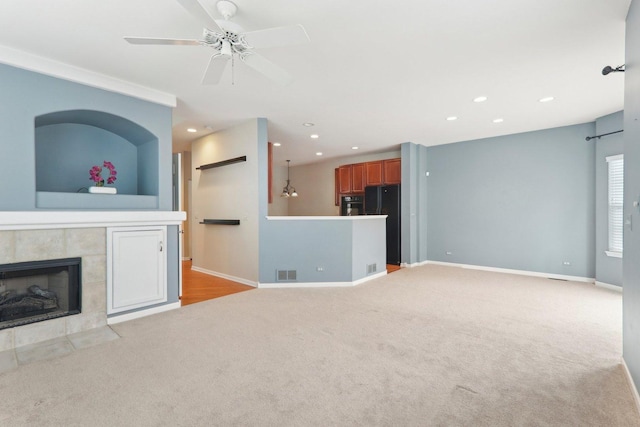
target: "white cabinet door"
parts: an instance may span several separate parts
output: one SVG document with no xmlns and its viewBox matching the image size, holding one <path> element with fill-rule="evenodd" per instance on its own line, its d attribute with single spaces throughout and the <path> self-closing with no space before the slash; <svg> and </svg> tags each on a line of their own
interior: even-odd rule
<svg viewBox="0 0 640 427">
<path fill-rule="evenodd" d="M 166 273 L 167 259 L 165 243 L 166 239 L 166 226 L 157 227 L 131 227 L 107 228 L 107 313 L 111 314 L 143 307 L 167 301 L 167 288 Z"/>
</svg>

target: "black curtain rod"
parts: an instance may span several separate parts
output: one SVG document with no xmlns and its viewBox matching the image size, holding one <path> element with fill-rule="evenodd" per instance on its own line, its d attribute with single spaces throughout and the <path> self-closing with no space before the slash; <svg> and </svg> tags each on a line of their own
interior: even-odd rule
<svg viewBox="0 0 640 427">
<path fill-rule="evenodd" d="M 601 137 L 610 135 L 622 132 L 625 130 L 619 130 L 617 131 L 611 132 L 589 137 L 590 136 L 586 137 L 586 141 L 588 141 L 592 139 L 600 139 Z"/>
</svg>

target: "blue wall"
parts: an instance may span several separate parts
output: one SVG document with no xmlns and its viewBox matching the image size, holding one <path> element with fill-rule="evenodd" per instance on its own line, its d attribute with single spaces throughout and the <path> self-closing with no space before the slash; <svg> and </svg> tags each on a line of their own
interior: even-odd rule
<svg viewBox="0 0 640 427">
<path fill-rule="evenodd" d="M 0 64 L 0 156 L 0 211 L 32 211 L 38 209 L 37 201 L 46 198 L 49 207 L 62 210 L 97 209 L 108 210 L 145 209 L 172 211 L 172 135 L 172 109 L 166 106 L 5 65 Z M 74 193 L 79 187 L 91 185 L 88 170 L 95 164 L 101 165 L 103 160 L 112 160 L 118 171 L 118 183 L 125 195 L 107 196 Z M 178 302 L 178 237 L 176 225 L 168 228 L 167 248 L 169 252 L 168 281 L 168 303 Z M 61 124 L 60 118 L 78 110 L 77 120 Z M 36 155 L 36 133 L 41 145 L 40 159 Z M 51 174 L 65 172 L 65 179 L 54 178 Z M 40 181 L 42 188 L 36 188 L 36 178 L 40 174 Z M 138 178 L 126 177 L 129 173 L 138 175 Z M 48 188 L 46 181 L 50 181 L 54 187 Z M 126 142 L 122 137 L 126 134 L 130 135 Z M 60 153 L 61 146 L 67 153 Z M 82 143 L 83 139 L 87 141 L 86 147 Z M 132 155 L 137 150 L 137 158 Z"/>
<path fill-rule="evenodd" d="M 624 227 L 623 267 L 623 355 L 637 389 L 640 387 L 640 208 L 633 206 L 633 202 L 639 201 L 640 197 L 640 128 L 640 4 L 639 0 L 633 0 L 627 16 L 626 29 L 626 54 L 624 128 L 624 139 L 625 173 L 624 179 L 625 193 L 624 204 L 625 220 L 630 220 L 631 224 Z"/>
<path fill-rule="evenodd" d="M 138 181 L 138 194 L 151 194 L 158 197 L 153 209 L 171 210 L 171 138 L 172 114 L 171 108 L 135 98 L 0 64 L 0 92 L 4 101 L 0 103 L 0 182 L 11 184 L 0 186 L 0 210 L 36 210 L 36 149 L 35 138 L 36 118 L 55 112 L 74 110 L 90 110 L 121 117 L 136 124 L 158 140 L 154 147 L 144 148 L 143 141 L 135 141 L 152 161 L 145 164 L 145 172 L 150 179 Z M 117 205 L 119 199 L 115 196 L 112 200 L 113 209 L 136 208 L 135 203 L 124 206 Z M 70 188 L 91 182 L 83 177 L 80 182 L 64 184 Z M 88 159 L 77 159 L 83 163 L 80 168 L 88 170 L 93 164 L 93 158 L 87 166 Z M 125 167 L 115 164 L 120 175 L 128 172 Z M 130 191 L 130 187 L 124 179 L 126 191 Z M 146 183 L 147 188 L 140 188 L 140 182 Z M 141 138 L 138 132 L 133 138 Z M 61 199 L 69 196 L 62 194 Z M 59 165 L 50 165 L 54 169 Z M 140 207 L 148 208 L 146 204 Z"/>
<path fill-rule="evenodd" d="M 594 191 L 595 173 L 595 143 L 585 141 L 585 137 L 594 135 L 595 129 L 594 123 L 579 125 L 431 147 L 427 150 L 427 168 L 430 174 L 428 178 L 427 208 L 428 260 L 593 278 L 595 274 L 594 261 L 595 239 Z"/>
<path fill-rule="evenodd" d="M 427 159 L 428 147 L 407 142 L 401 145 L 402 170 L 401 221 L 401 260 L 404 265 L 413 265 L 426 261 L 428 254 L 428 240 L 427 225 L 428 221 L 427 208 L 428 180 L 427 173 Z"/>
<path fill-rule="evenodd" d="M 104 160 L 111 161 L 114 165 L 118 173 L 116 182 L 112 185 L 106 183 L 106 179 L 109 175 L 108 170 L 104 169 L 102 175 L 106 185 L 116 187 L 119 194 L 138 194 L 137 175 L 138 177 L 137 148 L 125 139 L 103 129 L 81 124 L 66 123 L 39 127 L 35 129 L 36 151 L 36 191 L 57 192 L 77 192 L 80 188 L 95 185 L 89 178 L 89 169 L 95 165 L 102 167 Z"/>
</svg>

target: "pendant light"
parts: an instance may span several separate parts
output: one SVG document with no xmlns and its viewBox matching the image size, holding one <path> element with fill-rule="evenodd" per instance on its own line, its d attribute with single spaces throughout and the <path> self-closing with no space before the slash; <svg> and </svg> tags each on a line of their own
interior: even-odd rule
<svg viewBox="0 0 640 427">
<path fill-rule="evenodd" d="M 282 194 L 281 192 L 281 197 L 298 197 L 298 193 L 296 191 L 294 187 L 290 186 L 289 171 L 290 160 L 286 160 L 287 162 L 287 176 L 286 185 L 283 189 Z"/>
</svg>

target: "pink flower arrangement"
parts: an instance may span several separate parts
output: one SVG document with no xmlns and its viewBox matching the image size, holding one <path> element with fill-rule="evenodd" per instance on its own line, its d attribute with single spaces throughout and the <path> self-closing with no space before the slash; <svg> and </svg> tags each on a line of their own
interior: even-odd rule
<svg viewBox="0 0 640 427">
<path fill-rule="evenodd" d="M 117 171 L 112 163 L 108 161 L 104 161 L 102 167 L 98 166 L 94 166 L 89 170 L 90 176 L 90 180 L 94 181 L 99 188 L 105 185 L 104 179 L 101 175 L 103 167 L 108 169 L 109 171 L 109 175 L 107 179 L 107 184 L 113 184 L 116 180 Z"/>
</svg>

